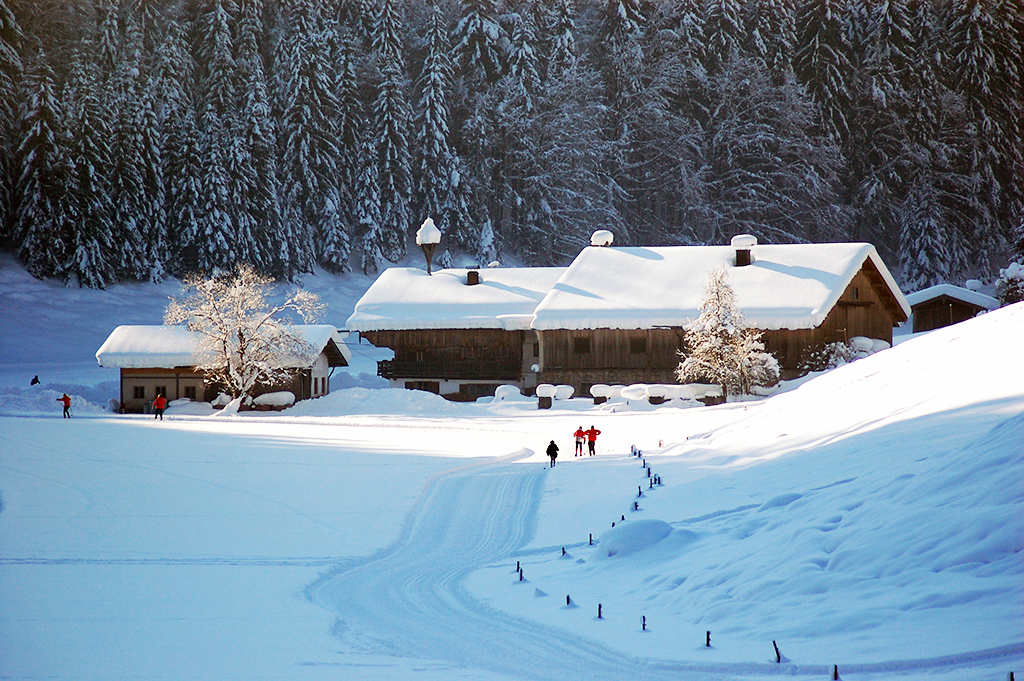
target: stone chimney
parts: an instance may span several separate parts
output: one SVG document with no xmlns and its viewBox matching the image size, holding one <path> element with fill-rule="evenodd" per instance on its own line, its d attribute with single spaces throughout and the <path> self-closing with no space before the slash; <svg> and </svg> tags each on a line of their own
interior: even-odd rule
<svg viewBox="0 0 1024 681">
<path fill-rule="evenodd" d="M 731 245 L 735 250 L 735 266 L 740 267 L 749 266 L 753 261 L 751 249 L 758 244 L 755 236 L 747 234 L 735 235 L 731 240 Z"/>
</svg>

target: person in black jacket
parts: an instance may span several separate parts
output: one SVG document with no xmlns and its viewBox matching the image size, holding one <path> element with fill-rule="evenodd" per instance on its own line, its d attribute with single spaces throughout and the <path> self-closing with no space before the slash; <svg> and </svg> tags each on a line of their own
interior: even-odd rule
<svg viewBox="0 0 1024 681">
<path fill-rule="evenodd" d="M 548 446 L 546 451 L 551 460 L 551 467 L 555 466 L 555 462 L 559 448 L 558 447 L 552 439 Z"/>
</svg>

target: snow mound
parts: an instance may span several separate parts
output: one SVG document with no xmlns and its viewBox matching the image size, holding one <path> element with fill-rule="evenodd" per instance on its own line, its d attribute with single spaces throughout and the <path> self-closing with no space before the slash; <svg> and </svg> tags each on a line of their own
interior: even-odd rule
<svg viewBox="0 0 1024 681">
<path fill-rule="evenodd" d="M 649 519 L 622 523 L 602 534 L 597 548 L 592 556 L 592 560 L 601 560 L 612 557 L 629 555 L 650 547 L 668 537 L 672 532 L 672 527 L 665 521 L 653 519 Z"/>
<path fill-rule="evenodd" d="M 253 404 L 260 406 L 287 407 L 295 404 L 295 395 L 289 391 L 280 391 L 263 394 L 253 399 Z"/>
<path fill-rule="evenodd" d="M 352 388 L 333 392 L 320 398 L 300 401 L 282 413 L 288 416 L 330 416 L 360 414 L 393 415 L 400 414 L 430 415 L 435 414 L 458 414 L 472 408 L 468 405 L 450 402 L 439 395 L 422 391 L 399 389 L 382 389 Z"/>
<path fill-rule="evenodd" d="M 73 414 L 79 415 L 104 413 L 104 407 L 90 402 L 81 396 L 70 391 L 59 391 L 50 389 L 42 389 L 24 390 L 8 388 L 0 391 L 0 414 L 46 414 L 58 416 L 62 416 L 63 408 L 58 399 L 67 392 L 72 400 L 71 409 Z"/>
</svg>

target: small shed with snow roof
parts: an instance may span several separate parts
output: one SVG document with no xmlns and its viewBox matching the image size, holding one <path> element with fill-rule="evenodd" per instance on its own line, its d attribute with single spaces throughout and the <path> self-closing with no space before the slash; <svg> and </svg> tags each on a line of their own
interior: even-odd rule
<svg viewBox="0 0 1024 681">
<path fill-rule="evenodd" d="M 130 412 L 145 412 L 159 393 L 169 401 L 185 398 L 201 401 L 212 401 L 224 387 L 210 382 L 204 373 L 195 367 L 200 361 L 197 355 L 197 335 L 182 326 L 151 325 L 145 326 L 132 325 L 116 327 L 96 353 L 99 366 L 118 368 L 120 372 L 120 391 L 122 410 Z M 292 380 L 280 385 L 258 386 L 252 397 L 268 392 L 291 391 L 298 400 L 321 396 L 328 393 L 331 372 L 334 367 L 347 366 L 351 356 L 336 328 L 330 325 L 297 325 L 292 328 L 318 352 L 315 359 L 295 358 L 286 362 L 295 371 Z"/>
<path fill-rule="evenodd" d="M 912 331 L 916 333 L 928 331 L 958 323 L 974 317 L 981 313 L 996 309 L 1000 306 L 999 300 L 977 291 L 949 284 L 940 284 L 907 295 L 906 298 L 912 310 Z"/>
<path fill-rule="evenodd" d="M 446 269 L 429 274 L 418 268 L 390 268 L 382 272 L 356 305 L 346 327 L 377 346 L 392 348 L 395 359 L 378 363 L 378 373 L 396 386 L 430 391 L 454 400 L 467 401 L 493 394 L 497 386 L 512 383 L 529 392 L 536 386 L 536 373 L 532 369 L 540 355 L 536 335 L 530 327 L 535 309 L 566 268 L 500 268 Z"/>
</svg>

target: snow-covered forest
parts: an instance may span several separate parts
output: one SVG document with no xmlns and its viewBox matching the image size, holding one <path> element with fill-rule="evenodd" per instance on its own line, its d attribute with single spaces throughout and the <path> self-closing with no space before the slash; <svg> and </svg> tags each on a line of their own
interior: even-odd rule
<svg viewBox="0 0 1024 681">
<path fill-rule="evenodd" d="M 1024 99 L 1019 60 L 1024 39 L 1024 8 L 1012 0 L 516 0 L 136 0 L 0 0 L 0 237 L 34 275 L 92 287 L 247 264 L 286 280 L 314 269 L 373 272 L 404 257 L 417 227 L 429 215 L 443 232 L 440 261 L 508 259 L 533 265 L 563 264 L 586 244 L 595 226 L 614 230 L 617 244 L 718 244 L 737 232 L 754 233 L 761 242 L 872 241 L 908 290 L 971 276 L 989 280 L 1013 255 L 1024 255 Z"/>
</svg>

